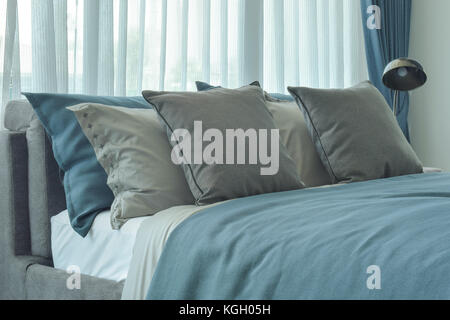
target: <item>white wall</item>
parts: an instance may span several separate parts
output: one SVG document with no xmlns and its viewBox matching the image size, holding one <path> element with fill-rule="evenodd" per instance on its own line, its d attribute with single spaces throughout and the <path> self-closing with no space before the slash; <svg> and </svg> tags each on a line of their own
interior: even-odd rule
<svg viewBox="0 0 450 320">
<path fill-rule="evenodd" d="M 450 171 L 450 20 L 448 16 L 450 9 L 450 0 L 413 0 L 410 48 L 410 57 L 416 59 L 422 63 L 429 78 L 426 85 L 411 93 L 411 103 L 409 120 L 412 144 L 418 155 L 426 166 L 438 167 Z"/>
</svg>

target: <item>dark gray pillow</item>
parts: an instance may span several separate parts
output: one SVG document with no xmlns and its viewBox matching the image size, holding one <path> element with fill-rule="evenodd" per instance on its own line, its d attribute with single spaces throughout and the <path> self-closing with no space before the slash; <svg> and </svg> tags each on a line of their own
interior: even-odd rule
<svg viewBox="0 0 450 320">
<path fill-rule="evenodd" d="M 318 152 L 334 183 L 363 181 L 412 174 L 423 173 L 423 166 L 403 134 L 383 96 L 371 83 L 367 81 L 348 89 L 315 89 L 299 87 L 288 87 L 289 92 L 293 95 L 305 116 L 311 136 Z"/>
<path fill-rule="evenodd" d="M 143 91 L 143 97 L 154 106 L 166 127 L 169 140 L 174 148 L 172 154 L 180 155 L 173 160 L 191 160 L 184 163 L 180 163 L 183 167 L 188 184 L 198 205 L 205 205 L 231 199 L 254 195 L 298 189 L 304 187 L 298 175 L 294 161 L 290 157 L 285 147 L 277 135 L 276 140 L 271 139 L 271 134 L 277 131 L 272 117 L 265 104 L 265 98 L 263 90 L 257 86 L 247 86 L 236 90 L 219 88 L 203 92 L 165 92 Z M 226 143 L 237 140 L 227 138 L 227 130 L 249 130 L 257 133 L 266 132 L 267 136 L 266 144 L 258 137 L 257 145 L 251 144 L 247 138 L 238 150 L 236 142 L 234 149 L 226 147 Z M 195 134 L 195 122 L 198 130 L 200 121 L 203 135 L 210 129 L 215 129 L 215 138 L 203 143 L 203 137 Z M 269 157 L 273 153 L 272 164 L 267 164 L 261 161 L 258 145 L 262 143 L 268 152 Z M 212 149 L 206 148 L 214 141 L 218 141 L 221 134 L 223 138 L 223 157 L 219 148 L 212 152 L 205 152 Z M 188 133 L 191 139 L 178 135 L 173 139 L 173 133 L 180 133 L 179 129 Z M 257 158 L 249 156 L 249 151 L 256 147 L 258 151 Z M 280 151 L 271 150 L 272 142 L 277 142 Z M 265 175 L 268 167 L 273 167 L 272 175 Z M 275 157 L 279 159 L 278 171 L 276 171 L 276 161 Z M 191 148 L 183 141 L 191 141 Z M 182 145 L 185 152 L 179 152 Z M 213 157 L 203 157 L 205 153 Z M 244 157 L 237 160 L 239 154 Z M 195 145 L 202 147 L 196 149 Z"/>
</svg>

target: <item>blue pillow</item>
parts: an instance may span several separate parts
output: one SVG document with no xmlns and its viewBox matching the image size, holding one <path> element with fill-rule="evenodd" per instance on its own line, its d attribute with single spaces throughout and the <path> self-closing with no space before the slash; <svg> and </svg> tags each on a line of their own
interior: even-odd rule
<svg viewBox="0 0 450 320">
<path fill-rule="evenodd" d="M 64 185 L 67 207 L 72 227 L 79 234 L 83 237 L 87 235 L 97 214 L 104 210 L 109 209 L 114 199 L 113 193 L 107 185 L 107 174 L 97 160 L 96 155 L 91 145 L 85 136 L 73 112 L 65 108 L 82 103 L 96 103 L 115 106 L 152 109 L 143 97 L 105 97 L 78 95 L 44 94 L 23 93 L 31 104 L 37 115 L 51 139 L 55 158 L 60 168 L 64 173 Z"/>
<path fill-rule="evenodd" d="M 270 93 L 269 95 L 274 98 L 279 100 L 286 101 L 294 101 L 294 98 L 292 96 L 280 93 Z"/>
<path fill-rule="evenodd" d="M 217 88 L 221 88 L 218 86 L 213 86 L 205 82 L 198 81 L 196 82 L 197 90 L 200 91 L 205 91 Z M 286 101 L 294 101 L 294 99 L 292 96 L 280 93 L 270 93 L 269 95 L 274 98 L 279 100 Z"/>
</svg>

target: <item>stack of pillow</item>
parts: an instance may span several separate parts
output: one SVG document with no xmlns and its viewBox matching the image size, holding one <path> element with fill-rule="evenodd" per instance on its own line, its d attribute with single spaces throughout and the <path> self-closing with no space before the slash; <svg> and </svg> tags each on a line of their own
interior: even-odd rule
<svg viewBox="0 0 450 320">
<path fill-rule="evenodd" d="M 143 97 L 123 98 L 25 93 L 52 141 L 55 158 L 64 174 L 64 185 L 71 226 L 83 237 L 87 235 L 96 215 L 103 210 L 111 208 L 111 225 L 118 230 L 128 219 L 155 214 L 170 207 L 182 205 L 205 205 L 236 198 L 333 184 L 363 181 L 423 172 L 422 165 L 404 136 L 382 95 L 368 81 L 349 89 L 331 90 L 289 87 L 292 97 L 265 93 L 257 83 L 237 89 L 225 89 L 198 82 L 199 92 L 167 92 L 143 91 Z M 269 164 L 259 151 L 259 157 L 250 162 L 251 155 L 240 159 L 238 150 L 223 152 L 218 148 L 210 153 L 211 159 L 204 159 L 202 145 L 221 145 L 213 143 L 218 134 L 226 138 L 229 130 L 268 132 L 266 139 L 259 139 L 259 147 L 250 145 L 246 139 L 245 149 L 256 151 L 260 148 L 277 153 L 276 171 L 266 174 Z M 180 144 L 191 147 L 192 160 L 188 161 L 185 151 L 180 149 Z M 182 142 L 189 137 L 194 138 L 189 145 Z M 203 134 L 198 134 L 199 124 Z"/>
</svg>

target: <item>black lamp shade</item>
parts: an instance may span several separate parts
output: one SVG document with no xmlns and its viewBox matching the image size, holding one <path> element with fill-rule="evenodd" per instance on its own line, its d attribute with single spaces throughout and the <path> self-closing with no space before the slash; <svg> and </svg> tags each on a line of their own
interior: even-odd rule
<svg viewBox="0 0 450 320">
<path fill-rule="evenodd" d="M 389 63 L 385 69 L 383 76 L 383 82 L 385 86 L 393 90 L 404 91 L 408 91 L 413 90 L 422 86 L 427 82 L 427 76 L 424 71 L 422 66 L 417 61 L 410 59 L 405 58 L 401 58 L 393 61 Z"/>
</svg>

